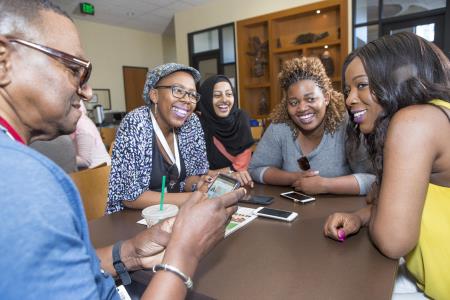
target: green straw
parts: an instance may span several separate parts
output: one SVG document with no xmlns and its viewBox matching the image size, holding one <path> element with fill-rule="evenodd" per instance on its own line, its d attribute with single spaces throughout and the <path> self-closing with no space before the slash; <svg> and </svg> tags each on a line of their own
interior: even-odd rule
<svg viewBox="0 0 450 300">
<path fill-rule="evenodd" d="M 160 206 L 160 211 L 164 210 L 163 209 L 164 200 L 165 188 L 166 176 L 162 176 L 162 185 L 161 189 Z"/>
</svg>

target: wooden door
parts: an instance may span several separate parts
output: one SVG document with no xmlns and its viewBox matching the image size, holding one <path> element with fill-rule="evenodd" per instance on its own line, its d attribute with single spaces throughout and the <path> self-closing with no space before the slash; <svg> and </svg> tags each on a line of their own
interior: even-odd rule
<svg viewBox="0 0 450 300">
<path fill-rule="evenodd" d="M 142 67 L 135 67 L 123 66 L 123 73 L 125 94 L 126 108 L 126 113 L 140 106 L 144 105 L 144 102 L 142 98 L 142 94 L 148 70 L 148 68 Z"/>
</svg>

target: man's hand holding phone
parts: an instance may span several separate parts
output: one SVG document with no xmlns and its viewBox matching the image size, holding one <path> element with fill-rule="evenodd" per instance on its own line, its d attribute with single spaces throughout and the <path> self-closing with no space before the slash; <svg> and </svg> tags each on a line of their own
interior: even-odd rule
<svg viewBox="0 0 450 300">
<path fill-rule="evenodd" d="M 240 187 L 240 182 L 236 179 L 230 176 L 228 176 L 224 174 L 218 174 L 214 181 L 212 183 L 209 187 L 207 194 L 209 198 L 214 198 L 223 195 L 236 189 Z"/>
</svg>

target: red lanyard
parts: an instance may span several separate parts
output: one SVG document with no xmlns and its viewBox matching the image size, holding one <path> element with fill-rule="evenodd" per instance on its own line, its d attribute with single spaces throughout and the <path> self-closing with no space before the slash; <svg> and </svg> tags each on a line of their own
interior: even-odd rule
<svg viewBox="0 0 450 300">
<path fill-rule="evenodd" d="M 17 132 L 6 120 L 1 117 L 0 118 L 0 130 L 2 130 L 10 137 L 14 140 L 18 141 L 20 143 L 25 144 L 24 140 L 21 137 Z"/>
</svg>

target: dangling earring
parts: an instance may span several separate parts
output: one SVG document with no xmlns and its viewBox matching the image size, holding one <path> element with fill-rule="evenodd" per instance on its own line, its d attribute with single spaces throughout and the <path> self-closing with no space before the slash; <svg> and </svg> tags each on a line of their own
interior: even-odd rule
<svg viewBox="0 0 450 300">
<path fill-rule="evenodd" d="M 158 114 L 157 111 L 157 103 L 155 103 L 155 119 L 156 119 Z"/>
</svg>

